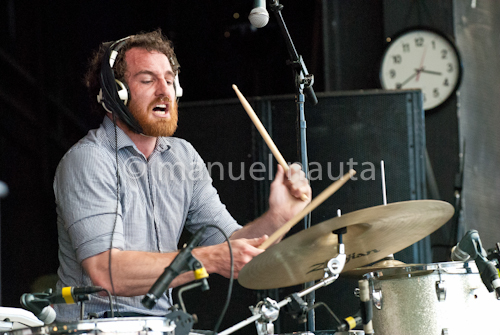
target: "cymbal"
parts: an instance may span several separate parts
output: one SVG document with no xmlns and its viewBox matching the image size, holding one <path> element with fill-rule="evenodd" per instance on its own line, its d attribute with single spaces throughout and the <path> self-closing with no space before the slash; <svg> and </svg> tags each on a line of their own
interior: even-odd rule
<svg viewBox="0 0 500 335">
<path fill-rule="evenodd" d="M 357 277 L 361 278 L 364 274 L 389 268 L 400 267 L 411 267 L 416 266 L 421 264 L 407 264 L 403 262 L 397 260 L 391 259 L 385 259 L 380 261 L 369 266 L 365 266 L 346 271 L 344 272 L 344 276 L 351 277 Z"/>
<path fill-rule="evenodd" d="M 246 288 L 255 289 L 268 289 L 292 286 L 315 280 L 322 279 L 327 262 L 338 254 L 338 236 L 331 232 L 347 226 L 347 232 L 343 237 L 347 258 L 343 272 L 355 269 L 367 264 L 373 263 L 418 241 L 436 230 L 444 224 L 452 217 L 454 210 L 453 206 L 447 202 L 434 200 L 416 200 L 395 203 L 363 209 L 336 217 L 315 225 L 310 228 L 297 233 L 270 247 L 264 252 L 253 259 L 243 267 L 239 274 L 239 283 Z"/>
</svg>

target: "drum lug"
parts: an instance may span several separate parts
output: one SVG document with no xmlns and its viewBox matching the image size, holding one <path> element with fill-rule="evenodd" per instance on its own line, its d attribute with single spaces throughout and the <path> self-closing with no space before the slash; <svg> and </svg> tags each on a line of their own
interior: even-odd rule
<svg viewBox="0 0 500 335">
<path fill-rule="evenodd" d="M 446 287 L 444 283 L 444 281 L 440 280 L 441 281 L 436 281 L 436 290 L 438 301 L 442 301 L 446 300 Z"/>
<path fill-rule="evenodd" d="M 372 295 L 373 303 L 376 308 L 380 310 L 382 309 L 383 302 L 382 291 L 381 289 L 373 289 L 372 291 Z"/>
</svg>

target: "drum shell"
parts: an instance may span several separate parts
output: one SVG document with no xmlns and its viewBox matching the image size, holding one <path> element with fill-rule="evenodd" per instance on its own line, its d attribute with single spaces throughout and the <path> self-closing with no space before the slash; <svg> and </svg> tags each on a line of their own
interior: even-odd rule
<svg viewBox="0 0 500 335">
<path fill-rule="evenodd" d="M 427 265 L 386 269 L 364 275 L 369 280 L 371 295 L 375 306 L 377 301 L 382 303 L 380 307 L 373 306 L 373 327 L 376 334 L 387 335 L 391 334 L 408 335 L 477 334 L 477 333 L 500 334 L 500 324 L 497 320 L 500 310 L 500 301 L 496 299 L 495 292 L 489 293 L 480 277 L 474 262 L 448 262 Z M 438 289 L 445 288 L 445 295 Z"/>
</svg>

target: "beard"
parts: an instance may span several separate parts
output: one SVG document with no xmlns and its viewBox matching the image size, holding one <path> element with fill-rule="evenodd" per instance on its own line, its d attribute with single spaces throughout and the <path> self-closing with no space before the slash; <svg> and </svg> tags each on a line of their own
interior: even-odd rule
<svg viewBox="0 0 500 335">
<path fill-rule="evenodd" d="M 162 119 L 152 118 L 150 110 L 160 102 L 156 101 L 149 106 L 147 111 L 144 111 L 131 100 L 129 106 L 129 110 L 142 128 L 144 135 L 154 137 L 161 137 L 159 136 L 169 137 L 173 135 L 177 129 L 178 115 L 177 101 L 167 102 L 169 106 L 168 111 L 170 115 L 170 119 Z"/>
</svg>

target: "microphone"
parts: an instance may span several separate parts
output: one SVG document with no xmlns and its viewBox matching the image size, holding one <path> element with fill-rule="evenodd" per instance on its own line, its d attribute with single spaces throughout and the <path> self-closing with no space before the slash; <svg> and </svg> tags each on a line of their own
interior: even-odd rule
<svg viewBox="0 0 500 335">
<path fill-rule="evenodd" d="M 477 266 L 482 280 L 489 292 L 496 292 L 497 299 L 500 299 L 500 278 L 497 270 L 493 262 L 488 260 L 486 251 L 483 248 L 478 232 L 475 230 L 469 230 L 458 244 L 452 248 L 451 255 L 451 259 L 454 261 L 466 261 L 470 259 L 475 260 Z"/>
<path fill-rule="evenodd" d="M 96 293 L 105 290 L 101 287 L 97 286 L 88 286 L 86 287 L 64 287 L 58 290 L 54 293 L 52 293 L 52 289 L 47 290 L 46 293 L 23 294 L 20 299 L 21 306 L 25 309 L 32 312 L 35 316 L 46 324 L 54 323 L 56 316 L 56 311 L 49 305 L 54 304 L 75 304 L 76 302 L 89 300 L 88 294 Z"/>
<path fill-rule="evenodd" d="M 360 311 L 358 311 L 355 315 L 347 317 L 348 318 L 343 319 L 341 324 L 337 327 L 337 332 L 347 332 L 357 327 L 362 325 L 363 323 Z"/>
<path fill-rule="evenodd" d="M 259 28 L 266 26 L 269 20 L 269 14 L 266 8 L 266 0 L 255 0 L 254 3 L 254 7 L 251 11 L 248 17 L 250 22 L 254 27 Z"/>
<path fill-rule="evenodd" d="M 85 301 L 89 300 L 88 295 L 89 294 L 97 293 L 105 290 L 104 288 L 97 286 L 88 286 L 84 287 L 64 287 L 58 290 L 54 293 L 50 292 L 48 298 L 49 302 L 53 304 L 74 304 L 81 301 Z"/>
<path fill-rule="evenodd" d="M 50 324 L 54 322 L 56 318 L 56 313 L 54 309 L 50 306 L 50 302 L 46 299 L 42 299 L 38 298 L 33 294 L 23 294 L 20 300 L 21 306 L 25 309 L 31 312 L 40 320 L 46 324 Z"/>
<path fill-rule="evenodd" d="M 141 301 L 146 308 L 151 309 L 155 306 L 158 300 L 168 288 L 173 280 L 179 275 L 184 272 L 191 270 L 191 264 L 194 262 L 201 264 L 191 253 L 192 249 L 199 244 L 207 227 L 205 225 L 195 233 L 190 240 L 174 259 L 170 265 L 166 267 L 164 271 Z M 206 269 L 203 273 L 204 274 L 206 274 Z M 203 270 L 205 269 L 201 266 Z"/>
</svg>

